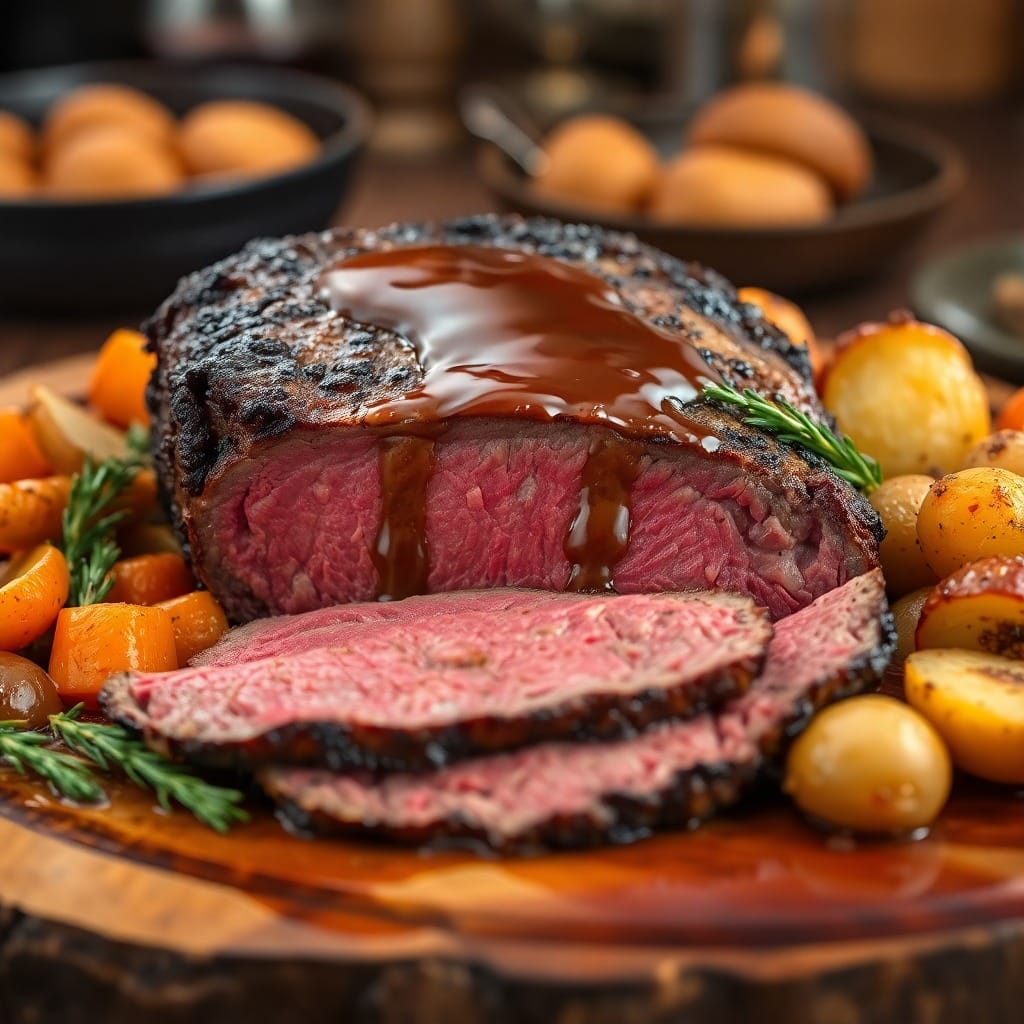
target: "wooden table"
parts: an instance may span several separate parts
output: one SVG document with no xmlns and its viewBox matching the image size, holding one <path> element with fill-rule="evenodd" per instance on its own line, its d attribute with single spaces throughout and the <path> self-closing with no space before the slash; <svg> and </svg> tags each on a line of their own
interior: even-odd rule
<svg viewBox="0 0 1024 1024">
<path fill-rule="evenodd" d="M 1002 110 L 904 114 L 951 139 L 960 149 L 969 167 L 969 183 L 917 252 L 881 278 L 805 299 L 803 303 L 820 334 L 830 336 L 862 320 L 879 317 L 907 303 L 907 282 L 916 264 L 947 247 L 989 235 L 1024 229 L 1024 110 L 1008 108 Z M 431 220 L 493 209 L 493 202 L 474 176 L 471 153 L 467 151 L 417 163 L 399 163 L 372 156 L 365 161 L 340 222 L 370 227 L 394 220 Z M 108 330 L 134 318 L 126 316 L 87 321 L 49 321 L 5 318 L 0 309 L 0 375 L 30 364 L 96 348 Z"/>
</svg>

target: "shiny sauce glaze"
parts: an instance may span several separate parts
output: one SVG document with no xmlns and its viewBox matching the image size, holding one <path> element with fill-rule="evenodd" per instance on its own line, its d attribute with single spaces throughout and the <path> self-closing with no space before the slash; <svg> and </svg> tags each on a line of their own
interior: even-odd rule
<svg viewBox="0 0 1024 1024">
<path fill-rule="evenodd" d="M 437 245 L 360 253 L 324 272 L 317 287 L 333 310 L 353 321 L 392 331 L 414 349 L 423 377 L 402 396 L 369 401 L 363 422 L 390 435 L 381 448 L 382 515 L 374 548 L 379 598 L 394 599 L 425 591 L 430 562 L 424 533 L 426 489 L 431 474 L 433 437 L 452 417 L 487 416 L 587 422 L 612 428 L 594 442 L 582 476 L 580 506 L 564 545 L 572 568 L 570 587 L 582 590 L 613 590 L 613 568 L 629 546 L 630 490 L 638 472 L 639 438 L 658 437 L 689 443 L 714 441 L 686 415 L 685 404 L 696 397 L 705 382 L 720 379 L 683 335 L 656 327 L 627 309 L 613 287 L 595 275 L 547 257 L 492 247 Z"/>
</svg>

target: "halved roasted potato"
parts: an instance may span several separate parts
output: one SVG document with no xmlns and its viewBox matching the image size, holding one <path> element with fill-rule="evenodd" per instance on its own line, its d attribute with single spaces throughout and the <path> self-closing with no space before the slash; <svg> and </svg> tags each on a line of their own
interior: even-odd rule
<svg viewBox="0 0 1024 1024">
<path fill-rule="evenodd" d="M 963 468 L 996 467 L 1024 476 L 1024 431 L 1005 429 L 999 430 L 985 438 L 974 447 L 966 456 Z"/>
<path fill-rule="evenodd" d="M 933 589 L 923 605 L 915 635 L 917 649 L 958 648 L 984 651 L 1024 659 L 1024 557 L 991 557 L 974 562 L 954 573 Z"/>
<path fill-rule="evenodd" d="M 929 720 L 948 745 L 955 764 L 968 772 L 991 781 L 1014 784 L 1024 783 L 1024 663 L 983 652 L 952 649 L 917 651 L 908 658 L 905 669 L 905 691 L 908 702 Z"/>
</svg>

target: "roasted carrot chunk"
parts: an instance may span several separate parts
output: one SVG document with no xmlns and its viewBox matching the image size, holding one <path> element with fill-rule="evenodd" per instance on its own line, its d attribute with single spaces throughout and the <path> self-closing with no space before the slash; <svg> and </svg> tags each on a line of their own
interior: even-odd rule
<svg viewBox="0 0 1024 1024">
<path fill-rule="evenodd" d="M 181 554 L 159 553 L 142 555 L 118 561 L 113 568 L 114 583 L 107 597 L 107 602 L 145 605 L 152 605 L 186 594 L 195 588 L 195 579 Z"/>
<path fill-rule="evenodd" d="M 88 707 L 98 707 L 97 697 L 107 679 L 115 673 L 128 670 L 167 671 L 177 668 L 173 626 L 169 615 L 164 609 L 130 604 L 97 604 L 63 609 L 57 618 L 49 670 L 65 703 L 84 701 Z"/>
<path fill-rule="evenodd" d="M 0 409 L 0 482 L 7 483 L 23 479 L 46 477 L 53 472 L 39 446 L 34 433 L 24 414 L 19 409 Z"/>
<path fill-rule="evenodd" d="M 178 663 L 183 666 L 194 656 L 212 646 L 227 631 L 228 623 L 223 609 L 208 591 L 194 591 L 185 595 L 161 602 L 157 606 L 167 611 L 170 616 L 174 632 Z"/>
<path fill-rule="evenodd" d="M 20 650 L 41 636 L 54 622 L 67 599 L 69 587 L 69 572 L 64 556 L 58 549 L 48 544 L 43 544 L 9 561 L 0 573 L 0 650 L 9 651 Z"/>
<path fill-rule="evenodd" d="M 59 540 L 62 532 L 62 514 L 68 500 L 71 479 L 63 475 L 38 479 L 30 479 L 0 484 L 0 554 L 6 554 L 31 548 L 47 540 Z"/>
<path fill-rule="evenodd" d="M 145 351 L 146 338 L 138 332 L 121 328 L 112 333 L 99 352 L 88 391 L 88 401 L 107 421 L 126 428 L 134 421 L 148 427 L 149 417 L 145 404 L 145 390 L 156 361 L 155 356 Z"/>
</svg>

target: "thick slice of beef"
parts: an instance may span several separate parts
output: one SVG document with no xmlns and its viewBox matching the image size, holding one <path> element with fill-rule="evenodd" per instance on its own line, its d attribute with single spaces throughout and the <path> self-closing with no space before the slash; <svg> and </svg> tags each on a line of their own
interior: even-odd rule
<svg viewBox="0 0 1024 1024">
<path fill-rule="evenodd" d="M 563 601 L 568 595 L 557 592 L 506 588 L 488 590 L 469 590 L 414 597 L 392 602 L 363 602 L 333 606 L 304 613 L 265 618 L 231 629 L 212 647 L 194 657 L 190 663 L 193 667 L 237 665 L 266 658 L 290 656 L 325 647 L 334 647 L 356 642 L 367 630 L 374 631 L 382 624 L 393 622 L 422 621 L 433 617 L 453 615 L 465 611 L 476 613 L 500 614 L 522 608 L 535 608 L 548 601 Z"/>
<path fill-rule="evenodd" d="M 330 308 L 319 287 L 325 269 L 356 255 L 427 245 L 494 247 L 539 255 L 599 277 L 629 313 L 670 336 L 713 378 L 785 398 L 824 423 L 826 418 L 813 393 L 804 349 L 793 345 L 717 275 L 667 256 L 624 234 L 554 222 L 478 216 L 440 226 L 403 225 L 253 243 L 241 253 L 184 280 L 147 327 L 158 365 L 149 390 L 156 464 L 172 511 L 200 576 L 236 621 L 375 598 L 385 590 L 377 562 L 385 505 L 395 488 L 382 485 L 383 435 L 367 408 L 408 400 L 425 378 L 416 348 L 398 333 L 349 319 Z M 864 499 L 817 460 L 738 421 L 732 412 L 691 393 L 676 396 L 693 430 L 689 440 L 661 434 L 654 419 L 629 448 L 628 543 L 612 565 L 614 588 L 621 593 L 714 588 L 748 593 L 779 617 L 877 564 L 877 518 Z M 548 423 L 518 415 L 455 417 L 427 440 L 431 464 L 416 478 L 422 501 L 420 548 L 426 562 L 420 589 L 430 592 L 510 586 L 566 590 L 575 570 L 566 546 L 592 489 L 583 476 L 593 454 L 615 434 L 591 415 L 564 412 Z"/>
<path fill-rule="evenodd" d="M 589 597 L 566 595 L 534 605 L 473 611 L 467 599 L 458 613 L 371 625 L 344 645 L 232 666 L 126 676 L 107 685 L 102 698 L 108 715 L 143 731 L 151 743 L 205 763 L 226 764 L 280 762 L 421 769 L 480 752 L 507 749 L 550 738 L 617 736 L 668 717 L 691 715 L 745 692 L 763 660 L 772 631 L 766 615 L 745 596 L 710 593 Z"/>
<path fill-rule="evenodd" d="M 549 743 L 516 752 L 474 759 L 425 775 L 394 774 L 384 777 L 276 767 L 261 774 L 263 786 L 280 805 L 283 820 L 302 830 L 369 834 L 415 843 L 456 838 L 480 840 L 499 850 L 544 846 L 565 847 L 628 841 L 657 828 L 692 825 L 738 800 L 744 790 L 772 765 L 787 743 L 823 704 L 869 689 L 879 680 L 893 650 L 894 637 L 880 572 L 873 571 L 817 599 L 812 605 L 777 623 L 765 668 L 748 693 L 720 710 L 685 722 L 666 722 L 630 739 L 596 744 Z"/>
</svg>

